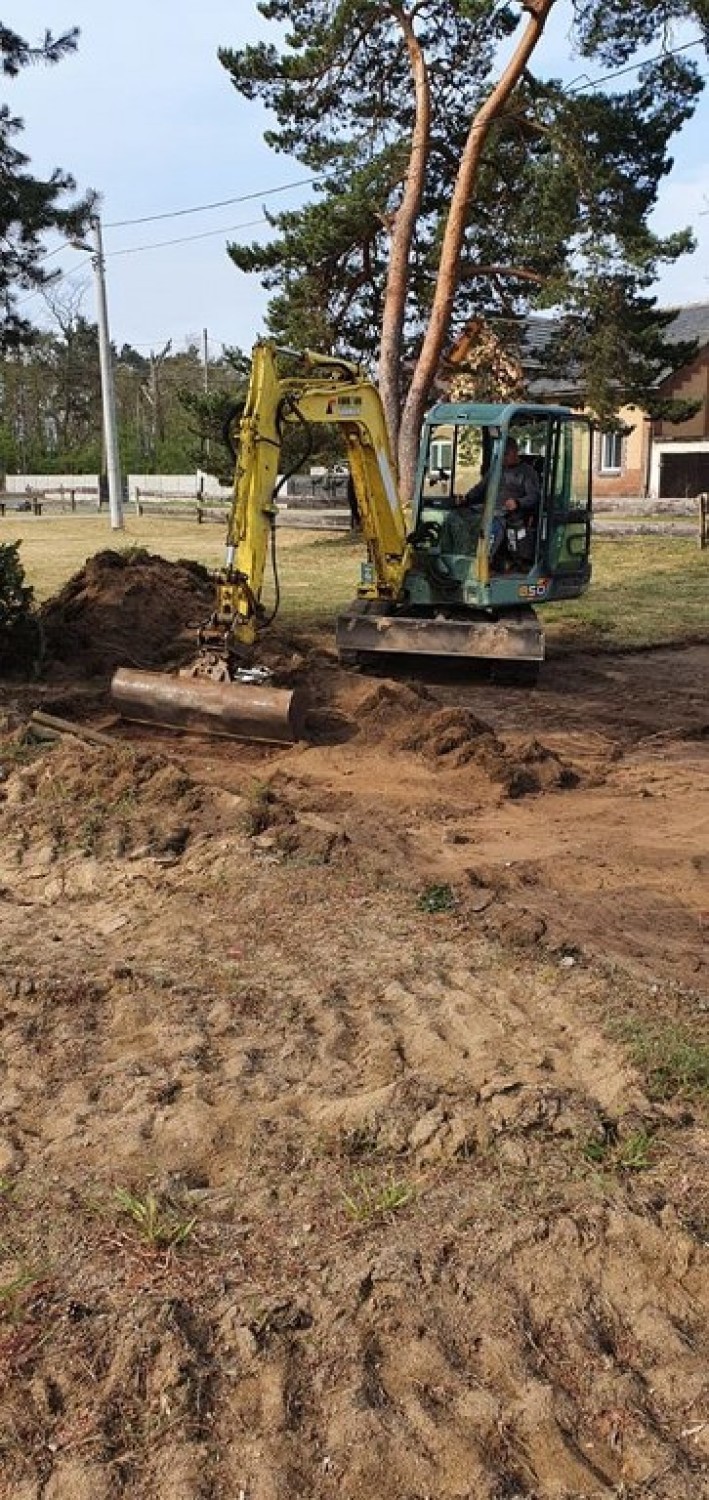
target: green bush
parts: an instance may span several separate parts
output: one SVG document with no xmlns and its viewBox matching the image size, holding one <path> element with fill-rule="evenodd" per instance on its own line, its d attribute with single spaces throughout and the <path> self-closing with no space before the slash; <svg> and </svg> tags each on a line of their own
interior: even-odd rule
<svg viewBox="0 0 709 1500">
<path fill-rule="evenodd" d="M 37 659 L 39 644 L 39 631 L 33 605 L 33 590 L 25 581 L 24 569 L 19 557 L 20 542 L 0 543 L 0 669 L 14 671 L 24 671 Z"/>
</svg>

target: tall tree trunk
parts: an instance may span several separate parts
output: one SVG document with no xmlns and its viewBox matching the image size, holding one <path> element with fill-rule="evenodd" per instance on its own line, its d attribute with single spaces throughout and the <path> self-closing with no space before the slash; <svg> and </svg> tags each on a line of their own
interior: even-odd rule
<svg viewBox="0 0 709 1500">
<path fill-rule="evenodd" d="M 460 261 L 468 207 L 474 192 L 483 151 L 490 128 L 501 112 L 517 84 L 532 53 L 541 38 L 544 24 L 556 0 L 527 0 L 525 7 L 530 13 L 528 24 L 508 64 L 495 87 L 473 118 L 457 176 L 443 239 L 438 275 L 427 329 L 401 417 L 398 444 L 399 483 L 402 500 L 410 503 L 413 492 L 421 424 L 449 331 L 455 294 L 458 286 Z"/>
<path fill-rule="evenodd" d="M 379 366 L 379 386 L 393 452 L 397 452 L 401 409 L 400 390 L 401 346 L 405 316 L 411 247 L 422 201 L 430 149 L 431 111 L 430 82 L 425 58 L 413 28 L 411 16 L 400 5 L 394 5 L 391 12 L 403 31 L 414 81 L 415 99 L 415 120 L 405 185 L 401 203 L 395 217 L 391 241 L 382 325 Z"/>
</svg>

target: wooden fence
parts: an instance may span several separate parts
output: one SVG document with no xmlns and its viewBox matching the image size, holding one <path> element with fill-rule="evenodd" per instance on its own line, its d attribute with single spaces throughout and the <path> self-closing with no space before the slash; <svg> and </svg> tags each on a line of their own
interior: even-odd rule
<svg viewBox="0 0 709 1500">
<path fill-rule="evenodd" d="M 160 490 L 152 490 L 136 486 L 133 493 L 133 503 L 136 514 L 142 516 L 147 513 L 188 513 L 196 518 L 200 525 L 205 521 L 223 521 L 228 513 L 231 503 L 231 499 L 209 496 L 200 491 L 190 494 Z"/>
<path fill-rule="evenodd" d="M 53 488 L 45 487 L 40 489 L 26 488 L 23 492 L 0 491 L 0 516 L 5 516 L 8 511 L 32 513 L 36 516 L 41 516 L 45 508 L 49 507 L 63 511 L 75 512 L 88 506 L 100 510 L 102 503 L 99 489 L 94 486 L 83 486 L 78 485 L 69 487 L 62 485 Z"/>
<path fill-rule="evenodd" d="M 594 502 L 592 529 L 595 536 L 620 540 L 635 536 L 662 536 L 670 538 L 696 538 L 702 551 L 709 548 L 709 495 L 703 493 L 694 499 L 628 499 L 600 498 Z M 139 515 L 162 512 L 195 517 L 199 525 L 206 521 L 224 523 L 231 504 L 231 498 L 206 495 L 201 488 L 190 494 L 135 487 L 133 494 L 134 510 Z M 26 489 L 22 492 L 0 492 L 0 516 L 4 517 L 8 511 L 24 511 L 40 517 L 45 509 L 75 512 L 88 507 L 101 510 L 102 503 L 98 487 L 77 485 Z M 341 503 L 316 508 L 315 496 L 305 494 L 279 501 L 279 519 L 281 523 L 302 527 L 350 529 L 350 509 Z"/>
<path fill-rule="evenodd" d="M 136 486 L 132 497 L 135 512 L 140 516 L 155 514 L 175 515 L 197 520 L 198 524 L 205 522 L 217 522 L 224 524 L 232 504 L 231 498 L 211 497 L 198 492 L 193 493 L 158 491 Z M 349 507 L 342 505 L 319 505 L 311 496 L 295 500 L 289 496 L 277 500 L 277 520 L 280 525 L 305 529 L 351 529 L 351 517 Z"/>
</svg>

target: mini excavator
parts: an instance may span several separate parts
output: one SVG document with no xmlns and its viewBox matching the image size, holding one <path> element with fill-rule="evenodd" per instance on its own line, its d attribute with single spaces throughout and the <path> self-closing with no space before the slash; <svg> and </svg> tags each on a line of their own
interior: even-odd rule
<svg viewBox="0 0 709 1500">
<path fill-rule="evenodd" d="M 364 665 L 384 653 L 420 657 L 487 659 L 501 679 L 533 678 L 544 656 L 544 634 L 536 613 L 537 605 L 580 596 L 591 577 L 591 427 L 588 419 L 563 407 L 517 403 L 499 405 L 449 401 L 435 404 L 424 419 L 411 515 L 402 505 L 380 397 L 376 388 L 355 363 L 306 351 L 281 350 L 269 340 L 254 346 L 247 398 L 229 425 L 236 472 L 223 569 L 215 577 L 215 610 L 200 629 L 196 662 L 176 676 L 120 669 L 110 685 L 114 703 L 124 718 L 274 743 L 292 742 L 302 735 L 304 716 L 302 693 L 273 685 L 268 670 L 254 663 L 254 648 L 278 605 L 276 530 L 278 496 L 291 474 L 279 475 L 283 438 L 289 427 L 301 430 L 307 450 L 298 461 L 299 468 L 312 449 L 312 426 L 334 424 L 343 434 L 366 552 L 355 600 L 336 618 L 336 646 L 342 663 Z M 511 516 L 504 511 L 504 455 L 512 437 L 523 461 L 536 469 L 535 511 Z M 269 554 L 273 563 L 276 605 L 269 615 L 261 599 Z"/>
</svg>

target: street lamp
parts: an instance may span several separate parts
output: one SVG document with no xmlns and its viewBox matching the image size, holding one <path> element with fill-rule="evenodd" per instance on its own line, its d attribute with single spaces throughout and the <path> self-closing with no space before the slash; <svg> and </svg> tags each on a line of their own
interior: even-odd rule
<svg viewBox="0 0 709 1500">
<path fill-rule="evenodd" d="M 118 443 L 114 383 L 108 320 L 104 254 L 100 218 L 95 215 L 90 222 L 94 237 L 94 246 L 78 240 L 71 240 L 72 247 L 89 252 L 91 256 L 95 279 L 98 321 L 100 367 L 104 436 L 108 484 L 110 520 L 112 529 L 123 529 L 122 491 Z"/>
</svg>

